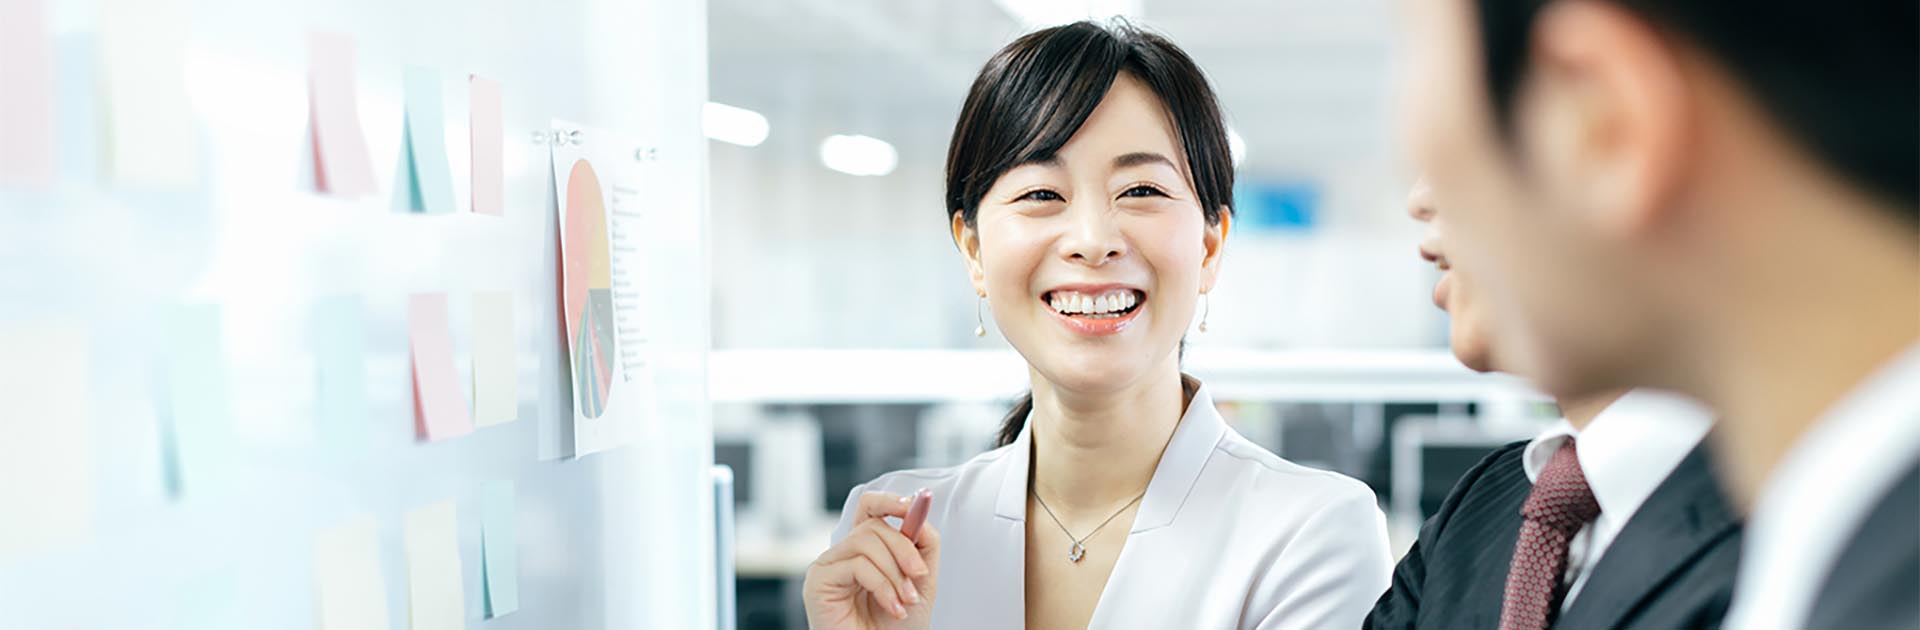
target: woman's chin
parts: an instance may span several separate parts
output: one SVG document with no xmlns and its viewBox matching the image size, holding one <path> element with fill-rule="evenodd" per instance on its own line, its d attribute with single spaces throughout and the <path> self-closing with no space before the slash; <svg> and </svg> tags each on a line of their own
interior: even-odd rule
<svg viewBox="0 0 1920 630">
<path fill-rule="evenodd" d="M 1059 360 L 1049 361 L 1047 365 L 1039 369 L 1040 374 L 1057 390 L 1093 395 L 1110 394 L 1120 391 L 1138 382 L 1146 376 L 1145 361 L 1135 353 L 1124 356 L 1116 352 L 1080 352 L 1071 357 L 1064 357 Z"/>
</svg>

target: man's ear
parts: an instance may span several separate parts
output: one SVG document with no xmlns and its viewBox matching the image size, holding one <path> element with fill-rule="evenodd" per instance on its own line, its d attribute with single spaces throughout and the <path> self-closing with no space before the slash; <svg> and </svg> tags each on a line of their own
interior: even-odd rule
<svg viewBox="0 0 1920 630">
<path fill-rule="evenodd" d="M 951 228 L 955 245 L 959 249 L 968 268 L 971 281 L 977 295 L 985 296 L 984 270 L 980 258 L 978 231 L 965 223 L 962 211 L 956 210 L 951 214 Z"/>
<path fill-rule="evenodd" d="M 1647 22 L 1612 3 L 1593 0 L 1564 0 L 1546 5 L 1536 23 L 1530 47 L 1534 66 L 1523 94 L 1523 157 L 1540 170 L 1535 174 L 1555 188 L 1554 198 L 1597 213 L 1594 225 L 1618 233 L 1637 233 L 1664 222 L 1673 210 L 1691 160 L 1693 98 L 1687 87 L 1686 67 L 1679 53 Z"/>
<path fill-rule="evenodd" d="M 1203 269 L 1200 288 L 1202 293 L 1210 292 L 1217 282 L 1224 254 L 1224 243 L 1231 228 L 1232 216 L 1229 206 L 1221 206 L 1217 223 L 1206 226 L 1203 231 L 1203 246 L 1205 251 L 1202 263 Z"/>
</svg>

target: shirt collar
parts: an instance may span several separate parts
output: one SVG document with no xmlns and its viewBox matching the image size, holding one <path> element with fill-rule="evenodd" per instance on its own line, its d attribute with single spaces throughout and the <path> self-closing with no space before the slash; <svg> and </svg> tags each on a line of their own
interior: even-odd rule
<svg viewBox="0 0 1920 630">
<path fill-rule="evenodd" d="M 1577 431 L 1563 419 L 1532 440 L 1524 450 L 1523 465 L 1530 482 L 1537 479 L 1555 451 L 1569 438 L 1577 439 L 1581 469 L 1604 514 L 1624 518 L 1630 516 L 1701 441 L 1711 427 L 1711 415 L 1699 404 L 1677 395 L 1647 390 L 1632 390 L 1600 412 L 1583 431 Z"/>
<path fill-rule="evenodd" d="M 1740 573 L 1726 627 L 1759 627 L 1764 624 L 1787 626 L 1804 624 L 1820 581 L 1831 571 L 1850 535 L 1920 453 L 1920 367 L 1920 342 L 1890 360 L 1828 410 L 1784 455 L 1760 490 L 1746 523 Z"/>
<path fill-rule="evenodd" d="M 1215 407 L 1208 389 L 1203 383 L 1196 390 L 1158 463 L 1134 521 L 1133 533 L 1170 525 L 1190 493 L 1212 451 L 1226 432 L 1227 426 Z M 1030 415 L 1004 458 L 1005 469 L 996 503 L 996 515 L 1005 518 L 1024 521 L 1027 504 L 1027 482 L 1030 469 L 1032 421 Z"/>
</svg>

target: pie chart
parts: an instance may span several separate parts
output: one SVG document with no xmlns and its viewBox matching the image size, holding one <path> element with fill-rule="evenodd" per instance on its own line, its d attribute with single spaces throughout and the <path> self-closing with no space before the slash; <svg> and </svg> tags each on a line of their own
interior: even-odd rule
<svg viewBox="0 0 1920 630">
<path fill-rule="evenodd" d="M 563 250 L 563 299 L 576 402 L 580 415 L 597 418 L 605 412 L 612 385 L 617 349 L 611 279 L 611 254 L 604 200 L 599 178 L 589 162 L 583 159 L 574 163 L 567 178 Z"/>
</svg>

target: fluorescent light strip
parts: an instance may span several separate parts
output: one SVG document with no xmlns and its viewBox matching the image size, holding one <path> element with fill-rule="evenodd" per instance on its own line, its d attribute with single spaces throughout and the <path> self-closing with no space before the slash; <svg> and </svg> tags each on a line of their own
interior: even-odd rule
<svg viewBox="0 0 1920 630">
<path fill-rule="evenodd" d="M 893 146 L 885 141 L 862 135 L 835 135 L 827 137 L 821 144 L 819 152 L 821 161 L 827 168 L 847 174 L 859 176 L 880 176 L 889 174 L 897 167 L 898 157 Z"/>
<path fill-rule="evenodd" d="M 746 147 L 759 146 L 768 136 L 770 127 L 766 117 L 755 111 L 714 102 L 708 102 L 703 105 L 702 116 L 703 134 L 710 139 Z"/>
</svg>

